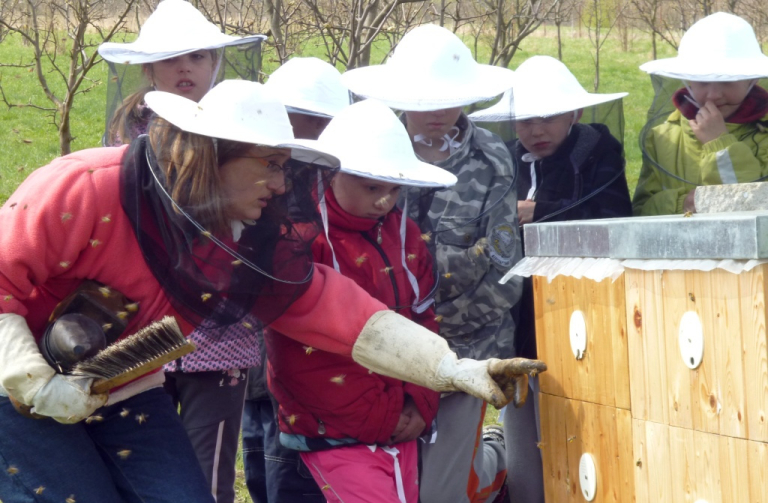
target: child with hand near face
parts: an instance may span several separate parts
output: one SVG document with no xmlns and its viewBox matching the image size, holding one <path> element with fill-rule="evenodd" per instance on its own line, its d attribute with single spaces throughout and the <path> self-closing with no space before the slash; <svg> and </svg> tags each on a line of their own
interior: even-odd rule
<svg viewBox="0 0 768 503">
<path fill-rule="evenodd" d="M 655 215 L 695 212 L 695 192 L 697 186 L 760 181 L 768 174 L 768 134 L 764 126 L 768 116 L 768 92 L 757 84 L 758 79 L 768 76 L 768 57 L 763 55 L 752 27 L 744 20 L 732 14 L 716 13 L 697 22 L 683 35 L 677 57 L 653 61 L 642 65 L 641 69 L 652 75 L 682 80 L 684 85 L 671 97 L 676 109 L 665 122 L 651 129 L 643 141 L 644 160 L 633 202 L 634 213 L 638 215 Z"/>
</svg>

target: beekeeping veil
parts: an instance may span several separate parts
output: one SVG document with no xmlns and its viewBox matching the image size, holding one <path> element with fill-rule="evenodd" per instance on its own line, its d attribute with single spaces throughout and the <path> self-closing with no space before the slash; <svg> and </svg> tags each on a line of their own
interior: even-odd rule
<svg viewBox="0 0 768 503">
<path fill-rule="evenodd" d="M 418 160 L 414 152 L 410 138 L 404 126 L 393 112 L 384 104 L 375 100 L 366 100 L 347 107 L 334 117 L 319 138 L 318 142 L 322 149 L 332 153 L 340 159 L 340 171 L 354 176 L 401 185 L 400 199 L 403 206 L 407 207 L 436 190 L 452 186 L 457 182 L 456 177 L 448 171 Z M 389 307 L 393 309 L 410 308 L 420 314 L 432 304 L 437 283 L 437 266 L 433 263 L 432 271 L 435 276 L 432 291 L 420 291 L 418 279 L 409 263 L 425 249 L 408 249 L 409 243 L 423 243 L 434 262 L 434 240 L 420 235 L 418 239 L 407 240 L 407 220 L 404 215 L 401 220 L 399 243 L 378 243 L 388 257 L 396 256 L 401 259 L 392 265 L 392 274 L 402 277 L 404 283 L 411 285 L 414 294 L 412 303 Z M 328 223 L 325 202 L 321 197 L 320 208 L 327 236 Z M 341 272 L 333 247 L 333 242 L 328 236 L 328 241 L 332 251 L 334 267 Z M 419 233 L 425 224 L 421 222 Z M 423 219 L 428 219 L 425 213 Z"/>
<path fill-rule="evenodd" d="M 673 178 L 692 185 L 698 185 L 698 180 L 689 181 L 673 173 L 659 162 L 648 150 L 646 142 L 653 128 L 663 123 L 677 109 L 688 119 L 693 118 L 702 104 L 696 103 L 688 87 L 688 82 L 727 82 L 767 78 L 768 74 L 768 58 L 762 52 L 754 31 L 748 22 L 736 15 L 720 12 L 706 17 L 693 24 L 681 39 L 677 56 L 648 62 L 639 67 L 650 75 L 655 94 L 653 102 L 649 110 L 647 122 L 641 132 L 639 141 L 645 163 Z M 753 86 L 745 101 L 760 91 Z M 766 82 L 761 80 L 758 85 L 764 89 Z"/>
<path fill-rule="evenodd" d="M 174 94 L 156 91 L 146 94 L 146 102 L 156 112 L 148 133 L 133 141 L 124 159 L 121 178 L 122 205 L 131 222 L 145 260 L 178 313 L 193 324 L 213 327 L 229 325 L 251 312 L 266 325 L 282 314 L 288 306 L 307 289 L 313 270 L 310 245 L 320 227 L 303 226 L 299 232 L 288 217 L 287 194 L 303 185 L 293 181 L 302 175 L 285 168 L 286 190 L 284 194 L 274 193 L 257 221 L 231 221 L 231 230 L 216 230 L 206 227 L 204 219 L 198 217 L 215 203 L 227 204 L 225 190 L 209 190 L 198 198 L 174 199 L 171 186 L 191 192 L 198 183 L 195 171 L 186 184 L 178 185 L 178 175 L 168 169 L 171 162 L 182 162 L 172 152 L 178 152 L 186 160 L 199 155 L 203 148 L 194 149 L 188 142 L 200 140 L 209 151 L 219 151 L 232 142 L 289 150 L 291 158 L 313 167 L 331 170 L 338 166 L 338 160 L 318 147 L 315 141 L 294 139 L 285 108 L 258 83 L 230 79 L 219 84 L 197 103 Z M 304 217 L 305 222 L 320 222 L 313 204 L 302 208 L 316 213 Z M 312 199 L 308 192 L 301 199 Z"/>
<path fill-rule="evenodd" d="M 413 29 L 402 38 L 385 64 L 355 69 L 342 73 L 342 81 L 353 93 L 362 97 L 377 99 L 393 109 L 404 111 L 430 111 L 464 106 L 493 99 L 512 87 L 516 75 L 510 69 L 477 63 L 468 47 L 451 31 L 435 25 L 423 25 Z M 450 225 L 442 222 L 440 232 L 452 231 L 471 224 L 483 218 L 503 201 L 508 192 L 514 188 L 513 179 L 506 191 L 484 205 L 480 214 L 468 218 L 455 217 Z M 419 214 L 428 211 L 428 204 L 414 213 L 413 205 L 409 205 L 408 214 L 419 222 L 425 221 Z M 453 148 L 455 137 L 444 139 L 447 148 Z M 458 136 L 458 128 L 454 128 Z"/>
<path fill-rule="evenodd" d="M 481 124 L 495 123 L 503 126 L 493 128 L 501 134 L 512 152 L 516 139 L 514 123 L 520 120 L 542 120 L 570 113 L 574 115 L 572 125 L 578 120 L 578 112 L 582 110 L 581 123 L 598 123 L 606 125 L 613 136 L 623 143 L 624 122 L 622 100 L 628 93 L 607 93 L 603 94 L 587 92 L 563 63 L 549 56 L 533 56 L 521 64 L 515 72 L 516 79 L 513 89 L 505 92 L 501 99 L 491 107 L 470 114 L 470 119 Z M 559 210 L 558 214 L 574 207 L 593 197 L 613 183 L 615 179 L 611 179 L 608 183 L 581 197 L 566 208 Z M 531 157 L 532 191 L 535 191 L 535 163 L 539 160 Z M 623 169 L 616 174 L 616 178 L 622 175 Z M 538 220 L 553 218 L 554 214 Z"/>
<path fill-rule="evenodd" d="M 209 21 L 186 0 L 163 0 L 142 26 L 138 38 L 132 43 L 104 43 L 99 48 L 99 53 L 107 63 L 109 68 L 104 145 L 127 143 L 133 138 L 116 138 L 116 130 L 129 132 L 144 129 L 151 113 L 142 106 L 114 120 L 129 121 L 129 125 L 112 122 L 116 111 L 128 97 L 147 88 L 150 84 L 143 70 L 143 65 L 203 50 L 212 51 L 215 56 L 213 77 L 208 86 L 212 87 L 222 80 L 240 78 L 246 80 L 257 81 L 261 62 L 261 42 L 267 38 L 262 35 L 239 37 L 223 34 L 219 27 Z M 136 122 L 140 123 L 139 128 L 135 127 Z"/>
</svg>

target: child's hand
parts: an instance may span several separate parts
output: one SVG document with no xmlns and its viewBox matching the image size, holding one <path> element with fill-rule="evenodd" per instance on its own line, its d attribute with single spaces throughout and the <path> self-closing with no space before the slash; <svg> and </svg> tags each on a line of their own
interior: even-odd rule
<svg viewBox="0 0 768 503">
<path fill-rule="evenodd" d="M 532 222 L 536 203 L 531 200 L 526 200 L 522 201 L 518 201 L 518 216 L 519 224 L 522 225 Z"/>
<path fill-rule="evenodd" d="M 713 140 L 728 132 L 725 123 L 725 121 L 720 111 L 713 102 L 708 101 L 704 106 L 700 108 L 694 120 L 688 121 L 691 127 L 698 140 L 703 144 Z"/>
<path fill-rule="evenodd" d="M 695 187 L 687 195 L 684 200 L 683 207 L 683 211 L 686 213 L 696 213 L 695 202 Z"/>
<path fill-rule="evenodd" d="M 403 407 L 398 424 L 390 440 L 390 445 L 414 440 L 419 437 L 426 427 L 426 423 L 420 414 L 411 397 L 406 394 Z"/>
</svg>

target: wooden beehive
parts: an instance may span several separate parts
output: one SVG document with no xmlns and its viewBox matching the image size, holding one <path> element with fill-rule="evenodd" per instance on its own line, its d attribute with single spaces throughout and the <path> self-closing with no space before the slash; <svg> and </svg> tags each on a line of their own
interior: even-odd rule
<svg viewBox="0 0 768 503">
<path fill-rule="evenodd" d="M 557 276 L 550 281 L 540 275 L 533 278 L 539 357 L 548 363 L 549 370 L 540 377 L 541 444 L 547 502 L 613 502 L 768 503 L 768 341 L 766 337 L 766 298 L 768 263 L 735 274 L 721 269 L 695 270 L 702 263 L 688 262 L 689 270 L 670 270 L 625 262 L 625 271 L 616 281 Z M 532 240 L 526 228 L 526 256 L 561 257 L 569 253 L 618 259 L 641 259 L 645 265 L 648 249 L 629 250 L 626 232 L 637 232 L 645 218 L 623 222 L 600 221 L 593 227 L 580 223 L 539 225 Z M 762 250 L 760 225 L 753 225 L 754 239 L 725 237 L 742 256 L 731 256 L 718 242 L 716 258 L 757 259 L 768 256 L 768 250 Z M 667 234 L 683 235 L 686 246 L 701 254 L 707 240 L 724 239 L 723 233 L 697 229 L 688 236 L 679 229 L 653 230 L 648 240 Z M 578 310 L 582 314 L 586 331 L 586 352 L 572 351 L 570 320 Z M 597 481 L 588 499 L 579 478 L 584 472 L 582 456 L 592 460 Z M 680 345 L 690 341 L 691 326 L 698 327 L 703 349 L 699 363 Z M 593 250 L 575 250 L 565 242 L 587 243 L 586 235 L 605 239 Z M 688 252 L 667 249 L 664 255 L 647 257 L 685 259 L 674 254 Z M 695 219 L 670 219 L 673 225 L 696 226 Z M 755 244 L 756 252 L 744 252 L 744 246 Z M 741 224 L 729 221 L 722 224 L 734 228 Z M 767 219 L 766 215 L 744 218 Z M 659 244 L 650 247 L 658 254 Z M 699 324 L 689 323 L 692 316 Z"/>
</svg>

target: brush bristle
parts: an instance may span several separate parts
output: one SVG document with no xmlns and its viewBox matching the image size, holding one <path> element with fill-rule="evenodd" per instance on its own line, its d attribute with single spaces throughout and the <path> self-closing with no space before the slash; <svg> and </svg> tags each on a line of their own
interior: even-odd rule
<svg viewBox="0 0 768 503">
<path fill-rule="evenodd" d="M 185 344 L 186 340 L 173 316 L 167 316 L 160 320 L 145 327 L 136 333 L 109 346 L 94 356 L 76 364 L 70 374 L 98 379 L 109 379 L 126 372 L 162 355 L 170 352 Z"/>
</svg>

